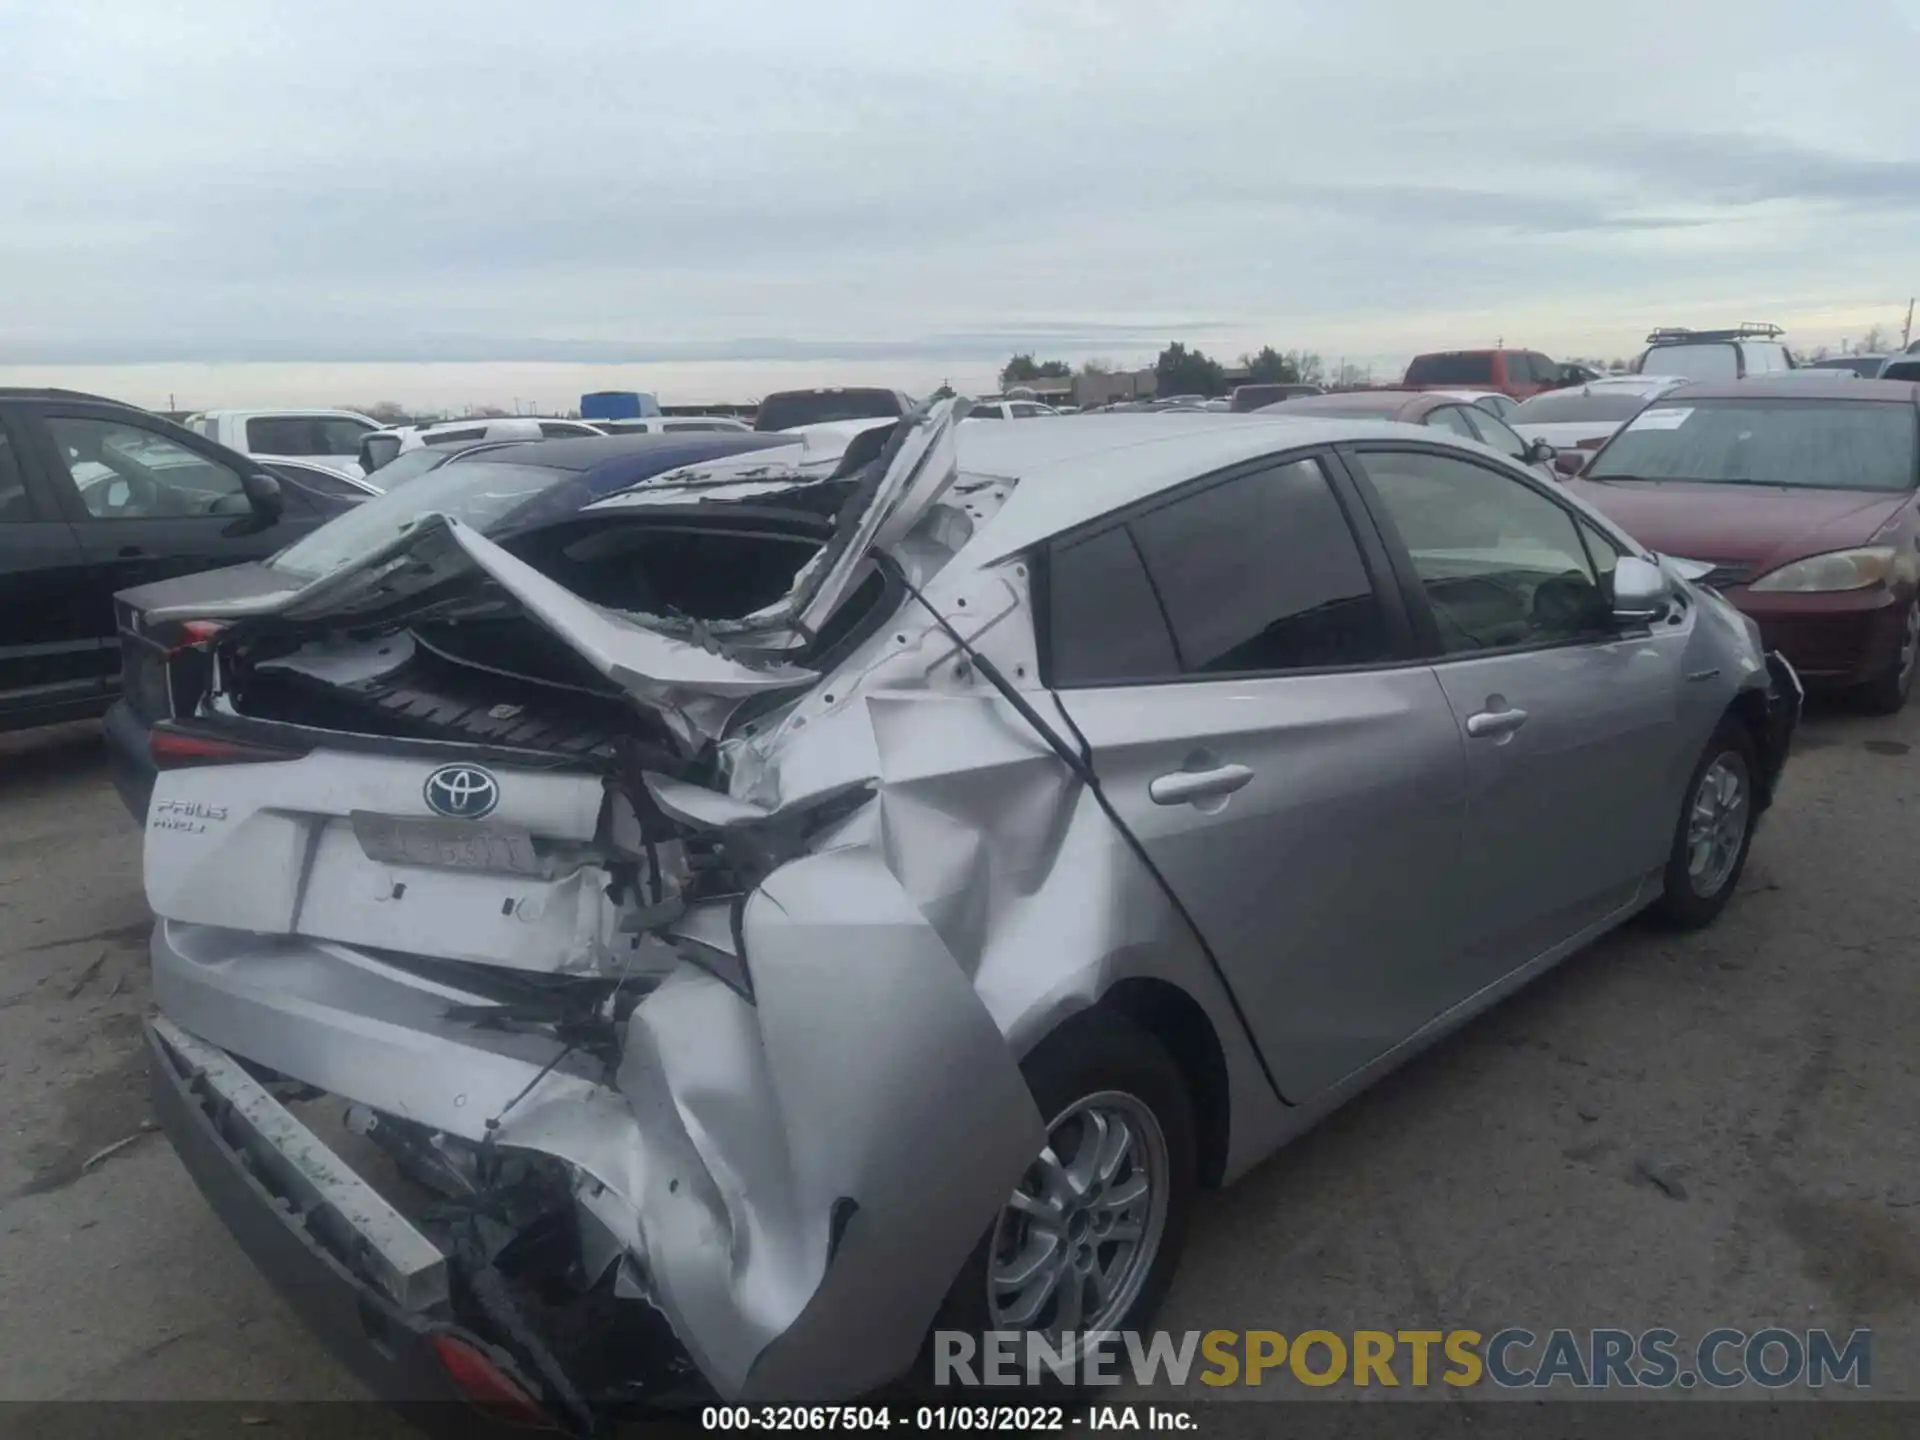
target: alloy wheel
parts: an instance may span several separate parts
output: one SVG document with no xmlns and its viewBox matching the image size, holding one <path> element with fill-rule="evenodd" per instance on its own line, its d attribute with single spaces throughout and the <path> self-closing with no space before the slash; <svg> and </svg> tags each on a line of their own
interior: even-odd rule
<svg viewBox="0 0 1920 1440">
<path fill-rule="evenodd" d="M 1077 1362 L 1091 1338 L 1117 1330 L 1143 1288 L 1163 1240 L 1170 1194 L 1170 1162 L 1165 1134 L 1151 1109 L 1129 1094 L 1108 1090 L 1079 1099 L 1051 1122 L 1046 1146 L 1028 1169 L 995 1224 L 988 1261 L 988 1311 L 993 1329 L 1039 1331 L 1056 1350 Z"/>
<path fill-rule="evenodd" d="M 1745 766 L 1738 755 L 1727 751 L 1715 757 L 1698 783 L 1689 813 L 1687 847 L 1688 876 L 1695 893 L 1705 899 L 1716 895 L 1727 883 L 1738 862 L 1745 837 L 1749 806 L 1749 785 Z"/>
</svg>

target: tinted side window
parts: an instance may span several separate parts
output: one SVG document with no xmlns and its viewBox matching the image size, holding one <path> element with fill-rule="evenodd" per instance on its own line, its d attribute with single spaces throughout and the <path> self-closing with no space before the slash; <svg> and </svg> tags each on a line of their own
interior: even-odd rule
<svg viewBox="0 0 1920 1440">
<path fill-rule="evenodd" d="M 1582 518 L 1577 524 L 1595 570 L 1600 590 L 1610 608 L 1614 597 L 1613 582 L 1618 561 L 1622 552 L 1616 542 Z"/>
<path fill-rule="evenodd" d="M 1049 556 L 1047 590 L 1051 683 L 1062 688 L 1127 681 L 1143 682 L 1176 677 L 1180 669 L 1165 622 L 1136 549 L 1124 527 L 1115 527 L 1089 538 L 1056 547 Z"/>
<path fill-rule="evenodd" d="M 21 466 L 6 434 L 0 431 L 0 524 L 33 522 L 38 518 L 35 507 L 27 491 Z"/>
<path fill-rule="evenodd" d="M 1418 356 L 1410 364 L 1403 382 L 1410 387 L 1425 385 L 1444 386 L 1483 386 L 1494 384 L 1492 352 L 1452 352 Z"/>
<path fill-rule="evenodd" d="M 1570 641 L 1605 629 L 1607 607 L 1572 513 L 1522 482 L 1470 461 L 1428 453 L 1379 451 L 1362 454 L 1362 463 L 1407 549 L 1435 618 L 1442 646 L 1452 654 Z"/>
<path fill-rule="evenodd" d="M 1498 418 L 1483 409 L 1476 408 L 1469 415 L 1482 440 L 1488 445 L 1517 460 L 1525 459 L 1527 443 Z"/>
<path fill-rule="evenodd" d="M 1462 407 L 1449 405 L 1440 407 L 1430 412 L 1425 422 L 1428 426 L 1449 431 L 1465 438 L 1477 440 L 1481 438 Z"/>
<path fill-rule="evenodd" d="M 245 427 L 247 450 L 253 454 L 301 456 L 319 453 L 315 448 L 312 421 L 303 417 L 256 417 L 246 420 Z"/>
<path fill-rule="evenodd" d="M 1358 665 L 1391 659 L 1392 648 L 1382 612 L 1348 523 L 1318 463 L 1307 459 L 1216 484 L 1141 516 L 1130 524 L 1167 616 L 1185 674 L 1210 676 Z"/>
<path fill-rule="evenodd" d="M 247 514 L 250 508 L 238 473 L 162 435 L 130 423 L 90 418 L 49 417 L 45 424 L 90 517 L 109 520 Z"/>
</svg>

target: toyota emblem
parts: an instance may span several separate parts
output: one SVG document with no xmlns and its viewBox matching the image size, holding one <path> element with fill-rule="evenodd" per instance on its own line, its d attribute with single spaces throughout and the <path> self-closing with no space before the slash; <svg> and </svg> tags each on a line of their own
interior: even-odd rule
<svg viewBox="0 0 1920 1440">
<path fill-rule="evenodd" d="M 476 766 L 455 764 L 442 767 L 429 774 L 424 787 L 424 799 L 430 809 L 441 816 L 466 820 L 478 820 L 492 813 L 499 801 L 498 782 L 489 772 Z"/>
</svg>

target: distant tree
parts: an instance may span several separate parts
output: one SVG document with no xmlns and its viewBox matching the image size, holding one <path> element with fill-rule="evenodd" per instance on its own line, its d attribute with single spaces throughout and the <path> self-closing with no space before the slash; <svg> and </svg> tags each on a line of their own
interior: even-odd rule
<svg viewBox="0 0 1920 1440">
<path fill-rule="evenodd" d="M 1224 366 L 1196 349 L 1191 351 L 1180 341 L 1168 345 L 1159 355 L 1154 366 L 1158 394 L 1164 397 L 1185 394 L 1217 396 L 1225 390 Z"/>
<path fill-rule="evenodd" d="M 1296 351 L 1282 354 L 1269 345 L 1262 347 L 1255 355 L 1241 354 L 1238 365 L 1246 371 L 1248 383 L 1292 383 L 1302 380 L 1295 362 Z"/>
<path fill-rule="evenodd" d="M 390 400 L 382 400 L 366 408 L 362 413 L 386 425 L 403 425 L 409 419 L 407 410 L 397 402 Z"/>
<path fill-rule="evenodd" d="M 1807 358 L 1814 361 L 1826 360 L 1832 356 L 1831 348 L 1827 345 L 1823 344 L 1816 347 L 1807 354 Z"/>
<path fill-rule="evenodd" d="M 1875 324 L 1860 338 L 1855 347 L 1856 353 L 1870 355 L 1884 352 L 1890 347 L 1890 341 L 1887 333 L 1881 325 Z"/>
<path fill-rule="evenodd" d="M 1053 360 L 1036 362 L 1031 352 L 1015 354 L 1002 369 L 999 376 L 1002 387 L 1049 378 L 1070 378 L 1072 371 L 1065 361 Z"/>
<path fill-rule="evenodd" d="M 501 418 L 506 417 L 511 413 L 507 410 L 496 406 L 483 406 L 474 411 L 475 415 L 486 418 Z"/>
<path fill-rule="evenodd" d="M 1325 379 L 1325 367 L 1321 356 L 1316 353 L 1295 350 L 1287 352 L 1285 357 L 1295 371 L 1298 382 L 1314 384 L 1323 384 Z"/>
<path fill-rule="evenodd" d="M 937 401 L 953 398 L 956 393 L 948 382 L 943 381 L 932 393 L 931 399 Z"/>
<path fill-rule="evenodd" d="M 1083 361 L 1078 372 L 1081 376 L 1093 378 L 1110 376 L 1119 372 L 1120 368 L 1116 362 L 1102 358 L 1094 358 Z"/>
</svg>

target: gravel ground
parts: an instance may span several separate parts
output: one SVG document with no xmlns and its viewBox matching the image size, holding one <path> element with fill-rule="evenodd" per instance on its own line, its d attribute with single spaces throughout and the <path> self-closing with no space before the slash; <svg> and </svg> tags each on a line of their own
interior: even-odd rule
<svg viewBox="0 0 1920 1440">
<path fill-rule="evenodd" d="M 1920 905 L 1908 846 L 1920 840 L 1919 708 L 1887 721 L 1819 708 L 1807 719 L 1781 802 L 1762 828 L 1739 897 L 1713 930 L 1677 939 L 1632 926 L 1561 968 L 1351 1105 L 1229 1192 L 1205 1198 L 1163 1325 L 1190 1329 L 1627 1328 L 1873 1327 L 1875 1393 L 1912 1399 L 1920 1369 L 1920 1098 L 1914 1043 L 1920 1011 Z M 137 1026 L 147 1002 L 138 837 L 106 780 L 97 726 L 0 738 L 0 1085 L 9 1103 L 0 1142 L 0 1400 L 290 1400 L 354 1398 L 358 1388 L 299 1328 L 211 1216 L 149 1120 Z"/>
</svg>

